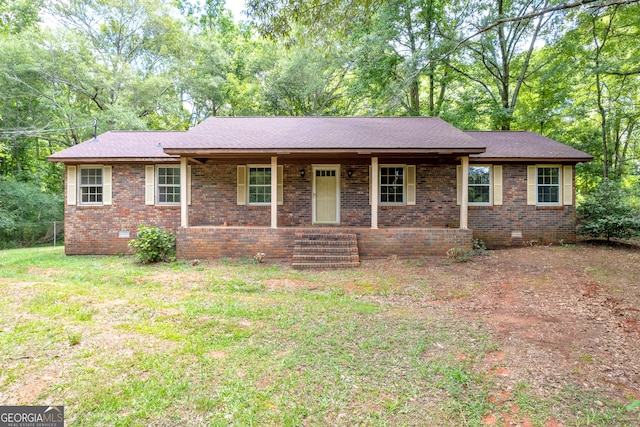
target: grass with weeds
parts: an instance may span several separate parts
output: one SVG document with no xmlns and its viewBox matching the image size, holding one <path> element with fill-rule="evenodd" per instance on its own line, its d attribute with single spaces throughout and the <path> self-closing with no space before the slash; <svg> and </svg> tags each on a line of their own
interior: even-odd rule
<svg viewBox="0 0 640 427">
<path fill-rule="evenodd" d="M 322 271 L 303 272 L 249 261 L 192 264 L 183 262 L 143 267 L 128 257 L 65 257 L 61 248 L 0 251 L 0 362 L 0 405 L 64 404 L 68 425 L 96 426 L 191 425 L 432 425 L 437 426 L 482 425 L 484 416 L 495 408 L 489 396 L 495 384 L 479 367 L 486 353 L 497 349 L 482 325 L 456 319 L 443 309 L 396 305 L 395 298 L 404 297 L 410 302 L 428 279 L 415 275 L 417 285 L 405 286 L 400 277 L 388 277 L 376 270 Z M 563 405 L 566 418 L 594 425 L 618 425 L 625 415 L 612 410 L 595 412 L 576 406 L 577 398 L 567 393 Z M 557 401 L 534 398 L 525 385 L 518 390 L 518 403 L 532 419 L 543 420 Z M 405 265 L 409 268 L 420 268 L 422 261 Z"/>
</svg>

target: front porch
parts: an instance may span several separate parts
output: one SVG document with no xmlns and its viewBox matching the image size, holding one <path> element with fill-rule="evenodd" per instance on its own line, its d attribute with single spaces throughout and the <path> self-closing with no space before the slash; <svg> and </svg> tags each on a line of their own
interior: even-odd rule
<svg viewBox="0 0 640 427">
<path fill-rule="evenodd" d="M 283 227 L 275 228 L 269 227 L 196 226 L 177 228 L 177 258 L 185 260 L 191 259 L 250 258 L 259 253 L 264 253 L 267 259 L 293 259 L 295 242 L 299 235 L 331 233 L 349 233 L 357 236 L 357 247 L 360 258 L 367 259 L 383 258 L 395 255 L 402 258 L 408 258 L 435 255 L 445 255 L 450 248 L 457 247 L 467 251 L 472 249 L 473 232 L 469 229 L 457 228 L 381 228 L 375 229 L 364 227 Z"/>
</svg>

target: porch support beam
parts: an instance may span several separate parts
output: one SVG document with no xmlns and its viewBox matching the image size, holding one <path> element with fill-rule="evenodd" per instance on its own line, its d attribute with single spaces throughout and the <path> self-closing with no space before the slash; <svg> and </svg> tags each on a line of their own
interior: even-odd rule
<svg viewBox="0 0 640 427">
<path fill-rule="evenodd" d="M 371 229 L 378 229 L 378 211 L 379 189 L 378 183 L 379 181 L 378 175 L 379 175 L 378 161 L 378 157 L 371 157 L 371 184 Z"/>
<path fill-rule="evenodd" d="M 462 163 L 462 189 L 460 211 L 460 229 L 468 229 L 468 186 L 469 164 L 469 157 L 464 155 L 461 159 Z"/>
<path fill-rule="evenodd" d="M 188 214 L 188 203 L 187 196 L 188 192 L 187 183 L 187 165 L 188 161 L 187 157 L 181 157 L 180 162 L 180 189 L 181 223 L 181 227 L 189 227 Z"/>
<path fill-rule="evenodd" d="M 278 179 L 277 175 L 278 167 L 277 156 L 272 156 L 271 159 L 271 228 L 276 229 L 277 227 L 277 219 L 278 213 L 277 209 L 278 203 L 278 189 L 277 185 L 278 183 Z"/>
</svg>

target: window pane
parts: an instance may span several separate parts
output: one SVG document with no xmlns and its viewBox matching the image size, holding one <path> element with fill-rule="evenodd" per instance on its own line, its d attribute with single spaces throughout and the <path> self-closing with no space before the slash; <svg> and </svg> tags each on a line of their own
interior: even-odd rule
<svg viewBox="0 0 640 427">
<path fill-rule="evenodd" d="M 552 185 L 559 184 L 559 168 L 555 167 L 543 167 L 538 169 L 538 184 L 547 185 Z"/>
<path fill-rule="evenodd" d="M 490 186 L 469 186 L 469 203 L 490 203 Z"/>
<path fill-rule="evenodd" d="M 488 166 L 484 167 L 479 167 L 475 166 L 473 167 L 469 167 L 469 185 L 476 184 L 486 184 L 486 185 L 490 184 L 490 169 Z"/>
<path fill-rule="evenodd" d="M 559 203 L 559 191 L 558 187 L 554 186 L 549 186 L 545 187 L 538 187 L 538 202 L 543 203 Z"/>
<path fill-rule="evenodd" d="M 491 200 L 490 195 L 491 181 L 490 166 L 469 166 L 468 189 L 469 203 L 486 204 L 490 203 Z"/>
<path fill-rule="evenodd" d="M 404 167 L 380 167 L 380 203 L 401 204 L 404 202 Z"/>
<path fill-rule="evenodd" d="M 249 197 L 248 201 L 250 204 L 271 203 L 271 167 L 249 167 L 249 186 L 248 191 Z"/>
<path fill-rule="evenodd" d="M 157 189 L 158 193 L 157 198 L 159 204 L 175 204 L 180 203 L 180 167 L 160 167 L 157 169 L 158 181 Z"/>
<path fill-rule="evenodd" d="M 538 175 L 537 184 L 537 202 L 541 204 L 555 204 L 559 203 L 560 187 L 559 183 L 560 179 L 560 167 L 539 167 L 537 171 Z"/>
<path fill-rule="evenodd" d="M 80 203 L 89 204 L 98 204 L 102 203 L 103 198 L 102 175 L 102 170 L 101 166 L 96 168 L 80 168 Z"/>
</svg>

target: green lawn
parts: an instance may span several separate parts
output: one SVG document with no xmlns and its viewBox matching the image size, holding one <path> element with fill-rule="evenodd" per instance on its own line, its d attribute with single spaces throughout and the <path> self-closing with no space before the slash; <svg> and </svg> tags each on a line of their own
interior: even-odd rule
<svg viewBox="0 0 640 427">
<path fill-rule="evenodd" d="M 446 309 L 429 303 L 429 279 L 420 274 L 419 262 L 406 262 L 401 274 L 373 268 L 320 272 L 299 272 L 280 265 L 239 262 L 204 263 L 195 267 L 186 262 L 151 266 L 136 265 L 131 257 L 64 257 L 62 247 L 0 251 L 0 405 L 64 404 L 67 425 L 163 426 L 230 425 L 380 425 L 479 426 L 494 407 L 492 378 L 476 363 L 498 348 L 482 325 L 454 318 Z M 540 398 L 522 384 L 514 393 L 533 425 L 544 425 L 553 410 L 555 417 L 573 419 L 574 425 L 591 425 L 575 419 L 575 396 L 568 390 L 565 395 Z M 612 406 L 606 410 L 606 425 L 625 425 L 626 416 L 620 407 Z"/>
</svg>

